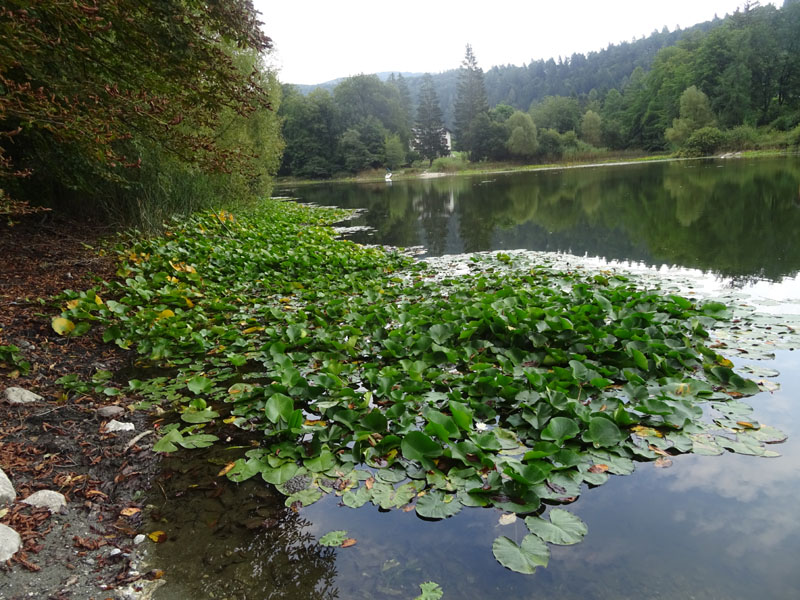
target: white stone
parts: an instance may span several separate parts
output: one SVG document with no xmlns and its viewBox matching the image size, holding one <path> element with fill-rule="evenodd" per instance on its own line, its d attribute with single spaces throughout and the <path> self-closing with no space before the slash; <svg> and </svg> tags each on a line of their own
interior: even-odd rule
<svg viewBox="0 0 800 600">
<path fill-rule="evenodd" d="M 4 562 L 10 559 L 21 547 L 21 537 L 16 531 L 5 525 L 0 524 L 0 562 Z"/>
<path fill-rule="evenodd" d="M 46 508 L 52 513 L 59 512 L 61 508 L 66 506 L 66 500 L 64 494 L 50 490 L 41 490 L 32 494 L 23 500 L 24 503 L 37 507 L 42 507 Z"/>
<path fill-rule="evenodd" d="M 5 397 L 8 403 L 13 404 L 21 404 L 41 401 L 45 399 L 39 395 L 19 387 L 8 387 L 5 391 Z"/>
<path fill-rule="evenodd" d="M 135 427 L 133 423 L 129 423 L 121 422 L 115 420 L 111 420 L 106 424 L 105 428 L 105 432 L 110 433 L 110 432 L 127 431 L 134 431 Z"/>
<path fill-rule="evenodd" d="M 146 537 L 144 534 L 138 534 L 134 537 L 133 542 L 135 545 L 139 545 L 145 541 Z"/>
<path fill-rule="evenodd" d="M 16 496 L 15 490 L 10 480 L 2 469 L 0 469 L 0 505 L 11 503 L 15 500 Z"/>
</svg>

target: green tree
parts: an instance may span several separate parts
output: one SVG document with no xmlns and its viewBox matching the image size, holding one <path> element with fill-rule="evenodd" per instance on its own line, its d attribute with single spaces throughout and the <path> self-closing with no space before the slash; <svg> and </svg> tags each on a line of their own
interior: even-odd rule
<svg viewBox="0 0 800 600">
<path fill-rule="evenodd" d="M 415 130 L 416 141 L 415 148 L 423 158 L 428 159 L 430 165 L 438 156 L 445 156 L 448 152 L 445 135 L 445 131 L 442 119 L 442 113 L 431 74 L 425 74 L 420 93 Z"/>
<path fill-rule="evenodd" d="M 487 115 L 489 108 L 485 87 L 483 70 L 479 67 L 471 46 L 467 43 L 465 57 L 458 72 L 458 85 L 455 106 L 455 138 L 458 149 L 466 151 L 471 155 L 474 149 L 474 143 L 470 136 L 474 132 L 484 133 L 485 129 L 481 123 L 473 128 L 473 121 L 480 115 Z"/>
<path fill-rule="evenodd" d="M 680 97 L 680 117 L 673 120 L 673 126 L 665 131 L 665 138 L 676 146 L 682 146 L 687 139 L 698 129 L 715 125 L 715 118 L 711 110 L 708 97 L 694 86 L 689 86 Z"/>
<path fill-rule="evenodd" d="M 577 129 L 579 125 L 581 116 L 580 106 L 577 99 L 558 96 L 549 96 L 540 103 L 531 106 L 529 111 L 535 123 L 541 128 L 555 129 L 560 133 Z"/>
<path fill-rule="evenodd" d="M 582 140 L 591 145 L 597 147 L 601 147 L 603 134 L 602 121 L 601 116 L 592 110 L 587 110 L 581 120 L 580 131 Z"/>
<path fill-rule="evenodd" d="M 62 0 L 42 0 L 35 3 L 4 3 L 0 20 L 0 134 L 0 177 L 30 175 L 13 183 L 17 196 L 36 195 L 47 189 L 54 200 L 71 189 L 95 199 L 98 182 L 114 183 L 121 192 L 129 179 L 138 180 L 145 145 L 206 173 L 238 173 L 245 178 L 257 170 L 259 161 L 251 145 L 226 146 L 221 131 L 233 117 L 247 119 L 254 113 L 276 107 L 280 92 L 272 86 L 260 56 L 271 48 L 271 40 L 263 33 L 250 0 L 223 2 L 182 1 L 145 3 L 134 0 L 110 0 L 99 3 L 66 2 Z M 253 67 L 243 74 L 241 56 Z"/>
<path fill-rule="evenodd" d="M 283 121 L 282 132 L 286 145 L 280 170 L 280 174 L 311 178 L 324 178 L 332 176 L 336 169 L 335 159 L 340 135 L 338 128 L 339 121 L 336 108 L 332 97 L 325 89 L 315 89 L 307 98 L 303 96 L 292 86 L 284 86 L 284 99 L 278 112 Z"/>
<path fill-rule="evenodd" d="M 384 153 L 387 167 L 391 169 L 397 169 L 405 163 L 406 157 L 405 145 L 404 145 L 398 134 L 390 134 L 386 136 L 384 144 Z"/>
<path fill-rule="evenodd" d="M 495 160 L 502 160 L 506 158 L 506 150 L 507 130 L 504 124 L 491 120 L 487 111 L 477 115 L 472 121 L 467 135 L 471 141 L 470 160 L 477 161 L 486 159 Z"/>
<path fill-rule="evenodd" d="M 529 159 L 536 155 L 539 147 L 536 127 L 530 115 L 521 111 L 515 111 L 509 118 L 506 123 L 509 134 L 506 144 L 508 151 L 513 157 L 523 159 Z"/>
<path fill-rule="evenodd" d="M 364 143 L 358 130 L 352 128 L 345 131 L 342 135 L 340 141 L 340 151 L 345 168 L 352 173 L 357 173 L 371 165 L 372 156 Z"/>
</svg>

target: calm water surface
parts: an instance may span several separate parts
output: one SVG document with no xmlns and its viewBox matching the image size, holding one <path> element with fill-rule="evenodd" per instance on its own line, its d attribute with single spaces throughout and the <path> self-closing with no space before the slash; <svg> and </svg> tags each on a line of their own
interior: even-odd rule
<svg viewBox="0 0 800 600">
<path fill-rule="evenodd" d="M 729 454 L 717 457 L 679 456 L 668 470 L 641 463 L 632 476 L 611 478 L 605 485 L 585 491 L 569 508 L 587 523 L 590 531 L 582 543 L 567 547 L 551 546 L 550 566 L 526 577 L 503 569 L 491 555 L 491 543 L 499 534 L 517 538 L 525 528 L 523 521 L 501 527 L 496 509 L 467 509 L 445 521 L 427 522 L 402 511 L 381 512 L 371 505 L 355 510 L 340 506 L 330 497 L 295 514 L 283 507 L 283 499 L 258 481 L 235 485 L 215 476 L 221 465 L 232 459 L 217 449 L 168 458 L 163 477 L 149 501 L 156 507 L 150 526 L 165 530 L 170 540 L 153 548 L 150 561 L 166 571 L 166 584 L 156 592 L 156 599 L 328 599 L 415 598 L 421 582 L 435 580 L 445 591 L 444 598 L 563 599 L 779 599 L 800 597 L 800 512 L 796 500 L 800 492 L 800 352 L 784 350 L 759 365 L 779 370 L 781 389 L 749 398 L 759 421 L 787 431 L 790 440 L 773 448 L 783 456 L 769 459 Z M 302 201 L 367 210 L 349 225 L 368 225 L 374 229 L 351 234 L 355 241 L 420 248 L 427 255 L 519 248 L 567 253 L 655 267 L 672 266 L 695 269 L 694 278 L 713 281 L 722 291 L 731 288 L 780 300 L 800 299 L 800 158 L 664 163 L 366 185 L 319 185 L 292 190 Z M 324 548 L 315 543 L 322 534 L 344 528 L 359 542 L 347 550 Z"/>
</svg>

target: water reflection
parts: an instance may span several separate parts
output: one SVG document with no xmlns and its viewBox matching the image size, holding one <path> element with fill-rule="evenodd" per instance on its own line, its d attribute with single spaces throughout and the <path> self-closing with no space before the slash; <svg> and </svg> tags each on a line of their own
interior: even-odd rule
<svg viewBox="0 0 800 600">
<path fill-rule="evenodd" d="M 264 482 L 250 481 L 237 485 L 217 475 L 224 458 L 220 449 L 212 449 L 169 456 L 164 462 L 164 468 L 150 497 L 151 505 L 149 531 L 156 529 L 165 531 L 168 540 L 152 549 L 151 561 L 165 571 L 165 585 L 156 591 L 154 600 L 218 599 L 235 600 L 269 599 L 279 600 L 332 600 L 340 597 L 335 582 L 338 574 L 334 549 L 318 545 L 309 521 L 284 506 L 284 498 Z"/>
<path fill-rule="evenodd" d="M 372 235 L 363 232 L 353 235 L 354 241 L 410 247 L 423 246 L 429 255 L 521 248 L 601 257 L 610 260 L 630 260 L 656 266 L 663 264 L 697 268 L 742 282 L 760 279 L 776 280 L 800 272 L 800 244 L 795 243 L 800 225 L 800 161 L 796 157 L 750 160 L 670 162 L 471 177 L 463 177 L 395 182 L 392 186 L 345 184 L 304 187 L 291 191 L 305 201 L 368 210 L 356 224 L 367 224 L 376 230 Z"/>
</svg>

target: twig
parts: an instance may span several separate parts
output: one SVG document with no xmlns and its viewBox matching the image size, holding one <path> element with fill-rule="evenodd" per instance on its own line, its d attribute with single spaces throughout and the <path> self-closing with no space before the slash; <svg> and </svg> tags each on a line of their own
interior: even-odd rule
<svg viewBox="0 0 800 600">
<path fill-rule="evenodd" d="M 139 441 L 146 436 L 153 433 L 153 430 L 147 430 L 137 435 L 128 442 L 123 451 L 126 452 L 130 449 Z"/>
</svg>

